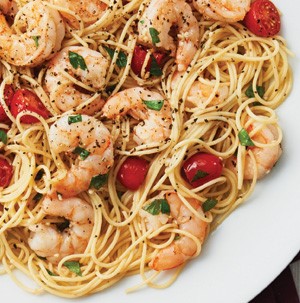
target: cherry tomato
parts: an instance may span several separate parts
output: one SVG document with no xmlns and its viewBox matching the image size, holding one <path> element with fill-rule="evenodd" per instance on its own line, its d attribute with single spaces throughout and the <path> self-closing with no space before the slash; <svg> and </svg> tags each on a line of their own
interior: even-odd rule
<svg viewBox="0 0 300 303">
<path fill-rule="evenodd" d="M 0 187 L 4 188 L 8 186 L 9 185 L 13 175 L 13 168 L 11 164 L 5 159 L 4 158 L 0 158 Z"/>
<path fill-rule="evenodd" d="M 133 190 L 137 190 L 144 181 L 149 168 L 149 162 L 144 159 L 139 157 L 134 156 L 130 157 L 129 157 L 124 161 L 119 170 L 117 176 L 118 181 L 125 187 L 128 189 Z"/>
<path fill-rule="evenodd" d="M 276 35 L 280 30 L 281 25 L 280 16 L 278 11 L 276 7 L 271 1 L 267 0 L 257 0 L 252 3 L 250 9 L 247 13 L 243 21 L 244 25 L 252 32 L 258 36 L 267 37 Z"/>
<path fill-rule="evenodd" d="M 45 119 L 49 117 L 49 112 L 40 100 L 38 96 L 34 93 L 31 91 L 27 89 L 20 89 L 15 92 L 15 93 L 11 101 L 10 107 L 12 115 L 15 117 L 21 112 L 25 110 L 31 111 L 36 113 L 40 115 Z M 39 121 L 38 119 L 34 117 L 29 115 L 26 115 L 21 118 L 21 122 L 27 124 L 35 123 Z"/>
<path fill-rule="evenodd" d="M 9 107 L 14 94 L 14 91 L 11 85 L 6 84 L 4 90 L 4 100 Z M 5 123 L 10 122 L 10 121 L 4 110 L 2 106 L 0 104 L 0 122 L 4 122 Z"/>
<path fill-rule="evenodd" d="M 223 166 L 222 160 L 218 157 L 208 153 L 200 152 L 195 154 L 185 161 L 182 166 L 181 170 L 181 174 L 186 181 L 194 188 L 202 185 L 212 180 L 217 178 L 221 175 Z"/>
<path fill-rule="evenodd" d="M 147 50 L 141 46 L 140 45 L 136 45 L 134 51 L 132 60 L 131 65 L 131 67 L 133 71 L 136 75 L 140 75 L 147 53 Z M 157 62 L 160 68 L 161 67 L 162 67 L 165 61 L 166 55 L 162 53 L 158 52 L 154 52 L 153 55 Z M 151 66 L 152 60 L 151 57 L 147 64 L 146 69 L 149 73 Z"/>
</svg>

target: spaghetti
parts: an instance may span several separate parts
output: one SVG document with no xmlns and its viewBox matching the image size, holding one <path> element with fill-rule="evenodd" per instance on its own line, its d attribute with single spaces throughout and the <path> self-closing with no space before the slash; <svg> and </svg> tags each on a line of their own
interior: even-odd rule
<svg viewBox="0 0 300 303">
<path fill-rule="evenodd" d="M 109 64 L 101 87 L 96 89 L 82 78 L 70 75 L 66 69 L 62 75 L 79 91 L 89 96 L 79 105 L 64 112 L 59 109 L 44 86 L 48 66 L 39 63 L 33 67 L 13 65 L 9 60 L 2 59 L 0 67 L 2 82 L 0 88 L 0 102 L 11 123 L 0 123 L 0 128 L 7 133 L 7 142 L 0 142 L 1 158 L 7 160 L 13 166 L 13 174 L 9 185 L 0 191 L 0 246 L 1 274 L 9 274 L 16 283 L 27 291 L 38 294 L 44 291 L 63 297 L 79 297 L 104 290 L 128 275 L 140 274 L 144 284 L 157 288 L 170 286 L 183 268 L 178 267 L 168 282 L 162 285 L 156 283 L 157 272 L 149 271 L 149 264 L 157 255 L 180 237 L 191 239 L 195 246 L 194 258 L 200 254 L 202 243 L 200 238 L 181 228 L 177 221 L 168 219 L 156 229 L 150 229 L 142 213 L 154 198 L 165 192 L 175 193 L 189 212 L 208 226 L 205 237 L 220 224 L 231 212 L 248 198 L 254 190 L 261 164 L 257 158 L 254 150 L 279 148 L 278 158 L 282 135 L 275 110 L 286 98 L 292 88 L 292 76 L 287 57 L 290 53 L 283 38 L 279 36 L 264 38 L 255 36 L 240 23 L 228 23 L 206 20 L 196 12 L 200 33 L 198 49 L 187 69 L 179 74 L 174 58 L 169 57 L 161 70 L 161 75 L 153 75 L 147 68 L 147 61 L 153 57 L 153 51 L 148 50 L 140 74 L 135 74 L 131 67 L 137 40 L 137 25 L 141 20 L 148 3 L 140 0 L 124 1 L 101 1 L 104 10 L 94 23 L 84 22 L 78 11 L 72 11 L 72 6 L 61 7 L 58 1 L 42 4 L 63 14 L 66 29 L 61 48 L 76 46 L 82 46 L 98 52 Z M 93 118 L 99 119 L 110 132 L 114 146 L 114 163 L 106 176 L 108 181 L 97 188 L 87 189 L 77 196 L 93 207 L 94 221 L 90 236 L 83 252 L 66 255 L 56 263 L 48 260 L 32 250 L 28 244 L 32 226 L 40 223 L 58 226 L 67 222 L 61 217 L 47 215 L 43 210 L 42 201 L 51 191 L 53 184 L 58 184 L 66 175 L 71 166 L 77 163 L 73 157 L 54 152 L 49 141 L 49 131 L 53 124 L 63 117 L 80 115 L 98 99 L 108 100 L 119 91 L 139 86 L 159 93 L 169 102 L 171 110 L 170 133 L 166 140 L 137 144 L 132 133 L 138 121 L 129 115 L 112 119 L 104 118 L 100 109 L 93 114 Z M 222 159 L 222 175 L 194 188 L 182 175 L 182 167 L 185 161 L 197 152 L 205 152 Z M 26 88 L 37 95 L 49 113 L 46 118 L 29 110 L 21 112 L 15 117 L 4 99 L 6 85 L 11 85 L 15 89 Z M 141 157 L 150 164 L 145 180 L 137 190 L 127 190 L 117 179 L 118 172 L 125 160 L 132 156 Z M 15 269 L 20 270 L 37 283 L 38 288 L 30 289 L 20 281 L 14 273 Z M 193 199 L 201 206 L 209 200 L 215 203 L 204 212 L 199 213 L 188 203 Z M 243 130 L 255 146 L 249 148 L 240 140 Z M 21 119 L 27 116 L 35 117 L 38 123 L 24 124 Z M 252 178 L 245 178 L 246 161 L 253 169 Z M 19 10 L 27 4 L 22 1 L 17 1 Z M 271 140 L 263 142 L 261 136 L 271 136 Z M 14 32 L 20 32 L 15 22 Z M 264 88 L 264 93 L 259 93 L 259 88 Z M 262 133 L 269 128 L 268 135 Z"/>
</svg>

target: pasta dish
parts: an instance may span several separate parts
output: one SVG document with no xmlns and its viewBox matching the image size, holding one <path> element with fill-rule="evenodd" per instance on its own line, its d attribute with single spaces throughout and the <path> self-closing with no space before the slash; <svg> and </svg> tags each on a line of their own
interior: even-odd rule
<svg viewBox="0 0 300 303">
<path fill-rule="evenodd" d="M 292 89 L 292 75 L 288 60 L 290 53 L 280 31 L 280 13 L 270 0 L 192 0 L 85 0 L 81 1 L 1 0 L 0 7 L 0 273 L 9 275 L 17 284 L 33 294 L 48 292 L 58 296 L 71 298 L 85 296 L 108 288 L 127 276 L 140 274 L 142 284 L 133 286 L 126 292 L 132 292 L 146 285 L 155 288 L 165 288 L 172 284 L 188 262 L 199 256 L 210 234 L 242 203 L 251 195 L 258 180 L 268 175 L 285 149 L 281 145 L 283 135 L 276 111 Z M 18 270 L 36 282 L 37 287 L 30 289 L 14 274 Z M 170 271 L 167 281 L 162 283 L 157 279 L 163 271 Z"/>
</svg>

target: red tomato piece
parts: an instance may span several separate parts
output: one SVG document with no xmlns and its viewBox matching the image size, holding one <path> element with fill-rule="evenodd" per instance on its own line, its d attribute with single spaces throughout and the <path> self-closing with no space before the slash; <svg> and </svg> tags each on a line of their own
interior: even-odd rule
<svg viewBox="0 0 300 303">
<path fill-rule="evenodd" d="M 133 71 L 136 75 L 140 75 L 147 53 L 147 50 L 143 47 L 139 45 L 136 45 L 134 51 L 132 60 L 131 65 L 131 67 Z M 153 56 L 156 60 L 160 68 L 161 67 L 162 67 L 165 61 L 166 55 L 163 53 L 157 52 L 153 52 Z M 152 59 L 150 58 L 148 62 L 146 67 L 146 71 L 149 72 L 151 68 Z"/>
<path fill-rule="evenodd" d="M 204 184 L 212 180 L 217 178 L 221 175 L 223 167 L 222 160 L 218 157 L 208 153 L 200 152 L 195 154 L 185 161 L 182 166 L 181 171 L 182 176 L 191 186 L 195 188 Z"/>
<path fill-rule="evenodd" d="M 0 187 L 4 188 L 8 186 L 9 185 L 13 175 L 13 168 L 11 164 L 5 159 L 4 158 L 0 158 Z"/>
<path fill-rule="evenodd" d="M 144 181 L 148 171 L 149 167 L 149 163 L 145 159 L 135 156 L 131 156 L 133 157 L 129 157 L 124 161 L 119 170 L 117 176 L 118 181 L 125 187 L 130 190 L 137 190 Z"/>
<path fill-rule="evenodd" d="M 11 101 L 10 107 L 12 115 L 15 117 L 21 112 L 26 110 L 34 112 L 40 115 L 45 119 L 49 117 L 50 115 L 48 111 L 39 98 L 36 94 L 31 91 L 27 89 L 20 89 L 15 92 L 15 93 Z M 34 117 L 29 115 L 26 115 L 21 118 L 21 122 L 27 124 L 35 123 L 39 121 L 38 119 Z"/>
<path fill-rule="evenodd" d="M 243 21 L 244 25 L 252 32 L 257 36 L 266 37 L 273 36 L 279 33 L 281 25 L 280 16 L 278 11 L 275 5 L 271 1 L 267 0 L 257 0 L 252 3 L 250 9 L 247 13 Z"/>
<path fill-rule="evenodd" d="M 10 105 L 10 104 L 14 94 L 14 89 L 13 91 L 12 85 L 10 85 L 6 84 L 4 90 L 4 100 L 9 107 Z M 0 106 L 0 122 L 4 122 L 5 123 L 10 122 L 10 121 L 6 113 L 1 105 Z"/>
</svg>

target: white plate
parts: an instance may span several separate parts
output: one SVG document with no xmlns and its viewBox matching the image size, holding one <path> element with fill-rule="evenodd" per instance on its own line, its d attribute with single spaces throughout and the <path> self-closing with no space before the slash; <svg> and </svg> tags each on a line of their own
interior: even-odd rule
<svg viewBox="0 0 300 303">
<path fill-rule="evenodd" d="M 299 58 L 295 57 L 291 62 L 294 72 L 294 79 L 295 83 L 292 93 L 278 111 L 281 125 L 284 132 L 284 153 L 278 164 L 267 178 L 260 182 L 251 198 L 231 215 L 209 238 L 203 250 L 201 257 L 189 263 L 177 280 L 169 289 L 157 290 L 146 288 L 130 295 L 125 294 L 125 289 L 134 285 L 139 282 L 139 277 L 127 278 L 116 286 L 101 293 L 85 298 L 75 300 L 75 302 L 118 302 L 127 303 L 170 302 L 174 303 L 191 302 L 225 302 L 235 303 L 248 302 L 267 286 L 288 264 L 300 249 L 300 130 L 300 65 Z M 300 0 L 273 0 L 282 12 L 283 36 L 287 39 L 289 47 L 296 55 L 300 56 L 300 40 L 299 36 L 300 24 L 299 12 L 300 8 Z M 54 297 L 50 295 L 35 296 L 25 292 L 12 282 L 8 276 L 0 277 L 0 290 L 1 296 L 13 302 L 33 303 L 70 302 L 69 300 Z"/>
</svg>

